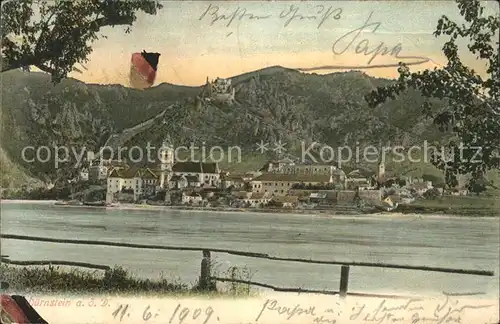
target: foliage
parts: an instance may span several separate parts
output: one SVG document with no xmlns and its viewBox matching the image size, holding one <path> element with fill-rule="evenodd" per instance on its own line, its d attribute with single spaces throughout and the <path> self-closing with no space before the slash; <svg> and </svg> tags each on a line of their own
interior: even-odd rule
<svg viewBox="0 0 500 324">
<path fill-rule="evenodd" d="M 76 63 L 85 63 L 92 50 L 91 43 L 103 36 L 99 34 L 102 28 L 108 26 L 112 27 L 120 25 L 131 26 L 137 19 L 136 13 L 140 11 L 150 14 L 156 14 L 163 5 L 151 0 L 126 1 L 116 0 L 60 1 L 47 1 L 20 0 L 16 1 L 10 1 L 2 5 L 2 72 L 9 70 L 34 66 L 43 71 L 51 74 L 53 82 L 58 83 L 75 69 Z M 127 27 L 125 32 L 129 32 L 131 28 Z"/>
<path fill-rule="evenodd" d="M 317 185 L 312 184 L 298 183 L 294 183 L 291 187 L 292 189 L 311 190 L 333 190 L 337 187 L 336 186 L 334 183 L 330 183 L 316 184 Z"/>
<path fill-rule="evenodd" d="M 130 32 L 130 27 L 136 21 L 138 12 L 154 15 L 163 6 L 156 1 L 150 0 L 126 1 L 114 0 L 64 1 L 48 1 L 20 0 L 2 3 L 1 23 L 2 51 L 1 72 L 22 68 L 29 71 L 30 65 L 50 74 L 53 83 L 58 84 L 72 71 L 78 70 L 74 65 L 87 62 L 92 49 L 92 43 L 103 36 L 99 33 L 103 27 L 127 26 L 126 32 Z M 36 147 L 50 145 L 68 149 L 80 149 L 84 147 L 90 150 L 97 148 L 103 136 L 107 137 L 112 130 L 101 124 L 101 120 L 77 118 L 73 94 L 68 88 L 60 93 L 50 90 L 34 100 L 21 101 L 27 107 L 20 113 L 25 114 L 25 137 L 29 138 L 29 145 Z M 55 169 L 51 160 L 49 163 L 31 163 L 25 167 L 35 176 L 46 182 L 49 186 L 58 183 L 63 183 L 75 177 L 77 173 L 75 155 L 62 151 L 56 153 L 64 162 Z M 2 116 L 2 124 L 12 118 L 8 116 Z M 91 109 L 86 105 L 88 115 Z M 27 159 L 33 158 L 34 153 L 30 155 Z M 89 98 L 81 98 L 85 102 Z"/>
<path fill-rule="evenodd" d="M 131 277 L 127 271 L 120 267 L 116 267 L 103 273 L 96 271 L 88 271 L 77 269 L 73 269 L 69 271 L 54 266 L 44 267 L 25 267 L 21 268 L 7 265 L 2 265 L 2 279 L 7 282 L 13 291 L 45 293 L 91 293 L 101 294 L 104 293 L 139 293 L 153 292 L 158 294 L 188 291 L 190 288 L 184 284 L 174 283 L 170 282 L 163 278 L 158 280 L 138 279 Z"/>
<path fill-rule="evenodd" d="M 441 195 L 440 191 L 436 188 L 432 188 L 424 192 L 423 197 L 426 199 L 435 199 Z"/>
<path fill-rule="evenodd" d="M 435 175 L 429 174 L 423 174 L 422 178 L 424 182 L 425 181 L 431 181 L 434 187 L 435 186 L 440 186 L 444 184 L 444 179 L 441 177 Z"/>
<path fill-rule="evenodd" d="M 216 259 L 214 259 L 211 264 L 212 272 L 213 277 L 224 278 L 235 280 L 247 281 L 251 281 L 256 272 L 251 270 L 246 266 L 241 267 L 237 266 L 231 266 L 226 269 L 222 269 L 222 263 Z M 218 284 L 218 291 L 234 296 L 249 296 L 252 292 L 251 285 L 244 283 L 230 282 L 226 284 Z"/>
<path fill-rule="evenodd" d="M 500 16 L 483 16 L 484 9 L 479 0 L 457 0 L 458 8 L 466 23 L 460 25 L 443 15 L 438 22 L 434 36 L 445 35 L 449 37 L 442 49 L 448 63 L 444 67 L 412 73 L 405 64 L 401 63 L 398 71 L 400 75 L 395 84 L 379 88 L 365 96 L 370 106 L 375 107 L 384 102 L 389 98 L 393 99 L 409 89 L 417 89 L 426 98 L 421 107 L 426 115 L 431 118 L 441 131 L 451 131 L 455 136 L 447 141 L 448 152 L 435 152 L 434 164 L 445 172 L 445 179 L 447 184 L 454 187 L 458 184 L 457 174 L 470 174 L 475 178 L 480 178 L 486 171 L 499 165 L 500 135 L 500 69 L 498 32 L 500 28 Z M 468 42 L 468 51 L 486 64 L 486 78 L 482 77 L 474 70 L 464 65 L 459 54 L 459 42 L 462 38 Z M 431 99 L 444 100 L 437 106 Z M 476 157 L 477 148 L 482 148 Z"/>
<path fill-rule="evenodd" d="M 484 193 L 487 189 L 487 186 L 483 179 L 474 179 L 469 183 L 468 188 L 468 190 L 473 193 L 475 193 L 478 197 L 483 191 Z"/>
</svg>

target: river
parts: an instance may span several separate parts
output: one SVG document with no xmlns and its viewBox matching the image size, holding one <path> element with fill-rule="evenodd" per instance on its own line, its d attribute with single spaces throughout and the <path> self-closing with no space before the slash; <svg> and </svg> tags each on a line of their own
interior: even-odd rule
<svg viewBox="0 0 500 324">
<path fill-rule="evenodd" d="M 339 261 L 378 262 L 407 265 L 486 270 L 495 271 L 494 277 L 405 270 L 359 267 L 350 267 L 349 291 L 373 293 L 439 293 L 443 291 L 458 293 L 484 293 L 490 296 L 499 296 L 499 218 L 401 215 L 400 214 L 351 216 L 302 215 L 156 210 L 113 210 L 57 206 L 41 203 L 1 203 L 1 233 L 59 238 L 230 249 L 264 253 L 276 256 Z M 160 275 L 188 282 L 194 282 L 199 274 L 201 252 L 184 252 L 47 243 L 2 239 L 1 252 L 14 260 L 64 260 L 123 266 L 138 276 L 154 278 Z M 282 262 L 219 254 L 214 254 L 221 271 L 230 266 L 247 267 L 253 274 L 252 280 L 283 287 L 336 290 L 339 286 L 340 266 Z"/>
</svg>

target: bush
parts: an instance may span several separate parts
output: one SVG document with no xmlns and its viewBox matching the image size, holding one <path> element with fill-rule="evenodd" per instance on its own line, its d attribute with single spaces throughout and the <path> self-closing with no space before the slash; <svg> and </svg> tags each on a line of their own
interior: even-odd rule
<svg viewBox="0 0 500 324">
<path fill-rule="evenodd" d="M 233 279 L 231 280 L 251 281 L 256 272 L 257 271 L 252 271 L 246 266 L 241 267 L 235 266 L 231 266 L 224 270 L 221 269 L 222 264 L 216 260 L 212 260 L 212 275 L 215 277 Z M 218 283 L 218 290 L 219 292 L 233 296 L 250 296 L 252 293 L 251 285 L 246 283 L 230 282 L 223 283 Z"/>
<path fill-rule="evenodd" d="M 426 199 L 435 199 L 441 195 L 439 190 L 437 188 L 434 188 L 430 189 L 425 192 L 424 191 L 423 197 Z"/>
<path fill-rule="evenodd" d="M 92 271 L 77 269 L 63 270 L 58 267 L 51 266 L 45 267 L 21 267 L 9 266 L 4 264 L 0 266 L 2 276 L 2 280 L 8 282 L 10 291 L 30 293 L 32 292 L 41 293 L 95 293 L 99 294 L 106 293 L 139 293 L 152 292 L 161 294 L 164 293 L 174 293 L 187 292 L 191 289 L 186 285 L 177 283 L 172 283 L 162 278 L 158 280 L 142 279 L 132 278 L 125 269 L 118 267 L 112 269 L 104 272 L 97 270 Z"/>
</svg>

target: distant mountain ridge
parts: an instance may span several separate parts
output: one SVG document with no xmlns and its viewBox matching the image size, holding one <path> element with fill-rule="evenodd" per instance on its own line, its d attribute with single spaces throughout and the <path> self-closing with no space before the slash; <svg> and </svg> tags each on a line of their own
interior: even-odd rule
<svg viewBox="0 0 500 324">
<path fill-rule="evenodd" d="M 66 79 L 54 87 L 50 82 L 49 76 L 42 73 L 28 73 L 17 71 L 2 73 L 2 135 L 0 143 L 8 159 L 34 177 L 47 181 L 66 179 L 67 171 L 57 170 L 49 163 L 26 163 L 21 157 L 22 148 L 29 145 L 38 146 L 56 143 L 60 145 L 85 145 L 91 148 L 103 146 L 114 133 L 117 144 L 143 145 L 148 141 L 159 146 L 166 133 L 170 135 L 176 143 L 204 142 L 208 145 L 238 145 L 250 152 L 255 152 L 255 143 L 262 141 L 271 143 L 280 140 L 287 143 L 290 152 L 298 152 L 301 142 L 310 143 L 315 141 L 334 146 L 388 143 L 407 146 L 425 139 L 439 139 L 440 136 L 422 114 L 420 107 L 423 100 L 419 94 L 411 92 L 376 109 L 369 109 L 364 99 L 364 95 L 378 86 L 389 84 L 390 80 L 373 78 L 361 72 L 332 73 L 327 75 L 306 74 L 279 66 L 275 66 L 231 77 L 237 103 L 231 106 L 202 103 L 197 98 L 203 86 L 193 87 L 163 83 L 146 90 L 137 90 L 118 85 L 87 84 L 74 79 Z M 134 127 L 147 121 L 142 127 Z M 7 187 L 11 183 L 1 183 Z"/>
</svg>

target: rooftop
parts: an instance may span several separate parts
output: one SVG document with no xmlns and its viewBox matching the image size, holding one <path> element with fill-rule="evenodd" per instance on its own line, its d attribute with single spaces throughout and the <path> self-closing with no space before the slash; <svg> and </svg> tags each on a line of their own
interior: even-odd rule
<svg viewBox="0 0 500 324">
<path fill-rule="evenodd" d="M 178 162 L 173 165 L 172 170 L 173 172 L 186 173 L 218 173 L 218 168 L 217 163 L 192 162 Z"/>
<path fill-rule="evenodd" d="M 298 174 L 289 174 L 269 173 L 265 173 L 253 179 L 252 181 L 259 181 L 292 182 L 301 183 L 301 182 L 324 183 L 329 183 L 332 178 L 328 175 L 320 175 Z"/>
<path fill-rule="evenodd" d="M 109 175 L 110 178 L 118 178 L 127 179 L 136 178 L 153 179 L 157 179 L 158 175 L 148 168 L 144 168 L 132 167 L 131 168 L 123 169 L 116 169 L 118 168 L 113 169 Z"/>
</svg>

